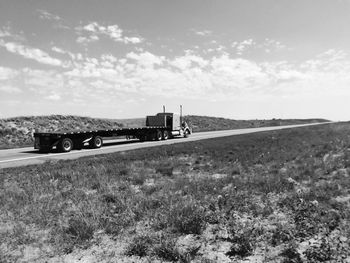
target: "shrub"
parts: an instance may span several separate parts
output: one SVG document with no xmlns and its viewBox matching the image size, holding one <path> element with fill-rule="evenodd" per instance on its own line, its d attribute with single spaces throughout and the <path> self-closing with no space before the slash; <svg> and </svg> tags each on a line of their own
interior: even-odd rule
<svg viewBox="0 0 350 263">
<path fill-rule="evenodd" d="M 112 194 L 108 193 L 101 196 L 103 203 L 101 203 L 102 209 L 102 215 L 98 218 L 100 219 L 99 223 L 101 227 L 105 229 L 106 233 L 116 235 L 120 233 L 125 227 L 129 226 L 135 222 L 135 214 L 130 208 L 134 206 L 129 204 L 129 199 L 121 194 Z"/>
<path fill-rule="evenodd" d="M 282 224 L 278 224 L 276 229 L 273 232 L 271 239 L 271 244 L 274 246 L 279 245 L 285 243 L 294 239 L 294 232 L 292 229 L 284 227 L 283 226 Z"/>
<path fill-rule="evenodd" d="M 242 222 L 233 217 L 228 221 L 227 230 L 229 235 L 226 240 L 232 243 L 230 249 L 225 255 L 232 256 L 237 256 L 243 258 L 251 255 L 254 249 L 255 245 L 253 241 L 256 239 L 257 233 L 254 232 L 257 230 L 254 226 L 254 222 L 248 221 Z"/>
<path fill-rule="evenodd" d="M 293 195 L 285 198 L 280 201 L 280 205 L 285 208 L 288 208 L 288 210 L 293 212 L 293 219 L 294 219 L 296 234 L 295 232 L 296 237 L 305 238 L 312 236 L 317 233 L 322 226 L 321 221 L 323 212 L 321 208 L 313 203 L 309 201 L 305 201 L 297 196 Z"/>
<path fill-rule="evenodd" d="M 135 255 L 141 257 L 147 256 L 149 252 L 151 247 L 154 242 L 154 241 L 150 236 L 143 234 L 144 235 L 139 235 L 133 238 L 132 242 L 129 244 L 126 250 L 126 255 L 130 256 Z"/>
<path fill-rule="evenodd" d="M 304 238 L 309 237 L 317 233 L 320 227 L 319 221 L 320 219 L 317 209 L 315 206 L 306 203 L 299 206 L 298 206 L 296 210 L 295 209 L 294 219 L 296 226 L 297 233 L 296 233 L 298 237 Z"/>
<path fill-rule="evenodd" d="M 171 176 L 173 175 L 173 171 L 174 167 L 171 165 L 163 165 L 165 166 L 160 166 L 156 168 L 156 173 L 159 173 L 164 176 Z"/>
<path fill-rule="evenodd" d="M 188 204 L 180 202 L 173 207 L 171 209 L 168 216 L 169 223 L 175 232 L 186 234 L 200 234 L 205 224 L 205 213 L 204 208 L 192 201 Z"/>
<path fill-rule="evenodd" d="M 326 238 L 322 238 L 321 242 L 319 244 L 318 242 L 314 244 L 308 249 L 304 252 L 304 254 L 309 262 L 324 262 L 328 261 L 332 259 L 332 254 L 331 247 L 327 239 Z"/>
<path fill-rule="evenodd" d="M 300 255 L 296 249 L 295 245 L 290 244 L 284 249 L 283 250 L 280 255 L 283 257 L 283 263 L 302 263 L 302 260 Z"/>
<path fill-rule="evenodd" d="M 127 168 L 122 168 L 121 170 L 120 168 L 119 175 L 121 176 L 125 176 L 129 174 L 129 169 Z"/>
<path fill-rule="evenodd" d="M 179 261 L 182 257 L 179 251 L 176 247 L 176 242 L 174 239 L 167 237 L 162 237 L 159 244 L 155 246 L 153 250 L 153 254 L 160 258 L 168 261 L 175 262 Z"/>
<path fill-rule="evenodd" d="M 238 256 L 242 258 L 246 257 L 252 254 L 253 250 L 253 245 L 249 237 L 243 234 L 235 236 L 229 239 L 232 244 L 229 251 L 225 254 L 232 257 L 233 256 Z"/>
<path fill-rule="evenodd" d="M 65 235 L 72 240 L 74 244 L 81 244 L 93 238 L 94 230 L 95 232 L 95 227 L 92 222 L 85 218 L 77 216 L 73 216 L 75 217 L 70 218 L 68 222 L 68 226 L 65 230 Z"/>
<path fill-rule="evenodd" d="M 146 180 L 146 176 L 145 175 L 141 173 L 136 173 L 138 174 L 134 174 L 131 179 L 131 182 L 136 185 L 143 185 Z"/>
<path fill-rule="evenodd" d="M 14 244 L 19 245 L 23 245 L 32 243 L 34 239 L 26 232 L 26 228 L 24 224 L 20 223 L 16 223 L 14 226 L 14 228 L 12 230 L 11 236 L 11 240 L 13 243 Z"/>
</svg>

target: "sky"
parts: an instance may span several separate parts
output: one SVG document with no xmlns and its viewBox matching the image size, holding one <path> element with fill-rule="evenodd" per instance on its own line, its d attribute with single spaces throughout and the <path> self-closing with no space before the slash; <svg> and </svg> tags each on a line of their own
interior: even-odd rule
<svg viewBox="0 0 350 263">
<path fill-rule="evenodd" d="M 237 119 L 304 118 L 325 118 L 333 120 L 350 120 L 350 0 L 151 0 L 0 0 L 0 118 L 19 116 L 63 114 L 108 118 L 135 118 L 160 112 L 164 104 L 168 112 L 179 112 L 179 105 L 183 105 L 184 114 L 204 115 Z"/>
</svg>

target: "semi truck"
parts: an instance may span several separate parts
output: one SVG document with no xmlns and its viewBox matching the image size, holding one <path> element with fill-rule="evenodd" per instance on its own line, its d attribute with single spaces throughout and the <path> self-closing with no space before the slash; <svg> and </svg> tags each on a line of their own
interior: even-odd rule
<svg viewBox="0 0 350 263">
<path fill-rule="evenodd" d="M 99 148 L 103 146 L 103 139 L 107 137 L 117 137 L 124 136 L 127 138 L 135 138 L 141 141 L 146 141 L 157 140 L 155 141 L 165 140 L 180 136 L 187 137 L 192 133 L 192 130 L 185 121 L 183 121 L 182 115 L 168 112 L 162 112 L 155 115 L 146 117 L 146 123 L 145 127 L 129 128 L 103 129 L 95 130 L 67 131 L 59 132 L 34 132 L 34 149 L 37 149 L 41 152 L 49 152 L 55 148 L 61 152 L 69 152 L 74 149 L 82 149 L 87 143 L 90 148 Z"/>
</svg>

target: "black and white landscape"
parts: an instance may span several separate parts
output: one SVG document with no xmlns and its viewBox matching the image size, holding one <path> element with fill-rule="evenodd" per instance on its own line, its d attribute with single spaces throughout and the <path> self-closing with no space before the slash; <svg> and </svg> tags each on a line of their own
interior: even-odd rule
<svg viewBox="0 0 350 263">
<path fill-rule="evenodd" d="M 350 0 L 113 0 L 65 0 L 53 1 L 31 0 L 0 0 L 0 262 L 137 262 L 193 262 L 202 263 L 242 262 L 273 263 L 350 262 L 350 112 L 348 108 L 350 80 Z"/>
</svg>

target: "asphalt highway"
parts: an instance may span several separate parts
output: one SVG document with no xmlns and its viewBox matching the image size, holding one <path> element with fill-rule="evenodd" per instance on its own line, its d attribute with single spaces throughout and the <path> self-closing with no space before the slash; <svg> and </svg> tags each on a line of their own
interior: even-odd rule
<svg viewBox="0 0 350 263">
<path fill-rule="evenodd" d="M 48 153 L 41 153 L 33 147 L 0 150 L 0 169 L 3 168 L 21 166 L 33 164 L 42 164 L 49 160 L 53 161 L 63 159 L 76 159 L 85 156 L 97 155 L 130 150 L 149 147 L 179 143 L 221 137 L 260 132 L 294 128 L 306 126 L 328 124 L 326 123 L 313 123 L 312 124 L 292 125 L 256 128 L 229 130 L 205 132 L 194 133 L 187 138 L 177 138 L 164 141 L 152 141 L 140 142 L 137 140 L 113 140 L 105 141 L 103 147 L 98 149 L 90 149 L 86 148 L 81 150 L 74 150 L 68 153 L 60 153 L 56 152 Z"/>
</svg>

